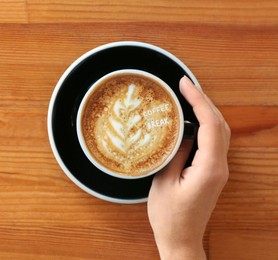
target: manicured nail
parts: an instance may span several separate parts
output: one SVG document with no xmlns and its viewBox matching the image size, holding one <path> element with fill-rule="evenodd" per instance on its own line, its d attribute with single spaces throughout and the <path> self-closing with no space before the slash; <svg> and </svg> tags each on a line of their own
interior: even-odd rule
<svg viewBox="0 0 278 260">
<path fill-rule="evenodd" d="M 185 76 L 183 76 L 181 80 L 181 82 L 184 84 L 180 84 L 179 89 L 180 87 L 180 92 L 183 93 L 184 93 L 184 88 L 190 87 L 191 82 L 189 78 Z"/>
<path fill-rule="evenodd" d="M 192 86 L 193 84 L 191 80 L 185 75 L 184 74 L 183 78 L 186 85 L 187 86 Z"/>
</svg>

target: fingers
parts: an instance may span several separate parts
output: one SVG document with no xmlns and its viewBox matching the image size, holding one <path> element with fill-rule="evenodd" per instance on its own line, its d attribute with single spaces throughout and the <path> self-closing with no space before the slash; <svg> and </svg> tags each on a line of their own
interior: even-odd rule
<svg viewBox="0 0 278 260">
<path fill-rule="evenodd" d="M 204 124 L 209 123 L 213 120 L 216 114 L 216 109 L 217 109 L 212 103 L 212 102 L 207 101 L 209 100 L 207 96 L 198 88 L 186 77 L 184 76 L 180 81 L 180 90 L 183 95 L 193 108 L 194 112 L 196 115 L 200 124 Z"/>
<path fill-rule="evenodd" d="M 193 145 L 193 140 L 191 139 L 184 139 L 177 153 L 170 163 L 164 168 L 162 172 L 158 173 L 155 177 L 156 181 L 162 181 L 165 183 L 172 183 L 172 181 L 176 181 L 180 176 L 186 162 L 188 158 Z"/>
<path fill-rule="evenodd" d="M 218 135 L 225 135 L 224 131 L 229 132 L 227 129 L 227 124 L 224 119 L 220 112 L 206 95 L 190 81 L 187 77 L 183 77 L 180 81 L 180 90 L 186 100 L 190 103 L 197 118 L 200 124 L 198 135 L 198 143 L 199 149 L 201 153 L 204 157 L 208 157 L 213 155 L 213 151 L 220 151 L 219 147 L 222 143 L 222 139 L 219 143 L 221 136 Z"/>
<path fill-rule="evenodd" d="M 229 128 L 222 115 L 209 98 L 204 94 L 202 90 L 193 85 L 193 83 L 188 78 L 184 77 L 180 81 L 180 90 L 185 98 L 193 108 L 193 110 L 199 122 L 200 126 L 198 132 L 198 149 L 193 160 L 192 165 L 193 167 L 197 165 L 208 165 L 223 157 L 228 150 L 229 142 Z M 167 167 L 161 172 L 155 176 L 154 181 L 155 184 L 162 185 L 166 183 L 171 184 L 178 179 L 180 180 L 185 173 L 183 170 L 185 163 L 187 160 L 193 145 L 193 140 L 188 139 L 184 139 L 182 144 L 177 154 Z"/>
</svg>

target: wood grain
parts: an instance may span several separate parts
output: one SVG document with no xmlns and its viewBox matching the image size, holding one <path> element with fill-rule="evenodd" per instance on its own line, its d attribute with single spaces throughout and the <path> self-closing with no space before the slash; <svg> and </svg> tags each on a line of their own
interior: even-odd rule
<svg viewBox="0 0 278 260">
<path fill-rule="evenodd" d="M 194 73 L 207 93 L 217 105 L 265 105 L 269 106 L 278 104 L 278 97 L 277 86 L 278 76 L 276 72 L 278 67 L 277 54 L 278 33 L 275 27 L 243 27 L 210 26 L 190 26 L 186 24 L 123 24 L 119 25 L 111 24 L 77 25 L 0 25 L 1 38 L 0 47 L 0 68 L 2 72 L 0 76 L 3 83 L 4 94 L 0 97 L 2 104 L 16 98 L 20 102 L 26 100 L 47 104 L 52 91 L 61 74 L 74 60 L 87 51 L 102 44 L 113 41 L 126 40 L 137 40 L 149 42 L 160 46 L 173 53 L 185 63 Z M 30 91 L 37 94 L 28 97 Z"/>
<path fill-rule="evenodd" d="M 221 259 L 231 260 L 235 259 L 240 260 L 252 259 L 253 260 L 274 260 L 278 259 L 277 250 L 277 240 L 278 232 L 269 231 L 243 232 L 229 232 L 218 232 L 212 233 L 210 241 L 211 245 L 210 250 L 210 259 L 217 260 L 223 260 Z"/>
<path fill-rule="evenodd" d="M 87 22 L 115 22 L 119 23 L 124 22 L 189 22 L 221 24 L 251 24 L 255 25 L 262 24 L 266 24 L 270 25 L 277 24 L 277 15 L 278 5 L 276 1 L 265 1 L 251 0 L 232 2 L 228 0 L 222 1 L 219 0 L 215 1 L 185 1 L 173 0 L 153 1 L 143 0 L 139 1 L 133 0 L 122 0 L 118 1 L 98 0 L 97 1 L 83 0 L 77 3 L 76 2 L 60 0 L 59 1 L 43 0 L 27 0 L 28 6 L 28 15 L 31 23 L 76 22 L 80 23 Z"/>
<path fill-rule="evenodd" d="M 49 144 L 47 132 L 47 116 L 48 104 L 53 90 L 60 76 L 73 61 L 88 50 L 108 42 L 123 40 L 134 40 L 148 42 L 166 49 L 182 60 L 196 75 L 206 93 L 220 109 L 232 129 L 231 147 L 228 155 L 230 176 L 208 225 L 204 239 L 205 250 L 211 260 L 226 259 L 255 259 L 277 260 L 278 232 L 278 90 L 278 2 L 273 0 L 215 1 L 138 1 L 132 0 L 106 1 L 18 0 L 0 0 L 0 91 L 0 259 L 159 259 L 152 232 L 148 221 L 146 204 L 122 205 L 102 201 L 87 194 L 74 185 L 65 175 L 57 164 Z"/>
<path fill-rule="evenodd" d="M 28 18 L 27 5 L 26 0 L 0 0 L 0 7 L 1 5 L 0 12 L 0 23 L 26 23 L 28 22 Z"/>
</svg>

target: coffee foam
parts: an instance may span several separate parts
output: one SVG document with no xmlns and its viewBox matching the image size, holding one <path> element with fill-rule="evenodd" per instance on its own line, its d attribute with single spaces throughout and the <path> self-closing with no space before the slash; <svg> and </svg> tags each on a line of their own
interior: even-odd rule
<svg viewBox="0 0 278 260">
<path fill-rule="evenodd" d="M 147 78 L 140 76 L 126 74 L 124 75 L 109 78 L 95 88 L 88 101 L 83 112 L 82 121 L 82 130 L 86 144 L 90 152 L 97 162 L 114 172 L 132 176 L 144 175 L 161 165 L 173 150 L 178 136 L 179 122 L 178 110 L 171 96 L 157 83 Z"/>
</svg>

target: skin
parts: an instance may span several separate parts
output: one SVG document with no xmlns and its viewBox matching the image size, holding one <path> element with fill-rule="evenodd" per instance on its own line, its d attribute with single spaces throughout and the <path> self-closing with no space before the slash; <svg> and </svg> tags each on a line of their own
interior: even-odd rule
<svg viewBox="0 0 278 260">
<path fill-rule="evenodd" d="M 148 214 L 150 223 L 153 230 L 156 243 L 162 260 L 177 260 L 181 259 L 200 260 L 206 259 L 202 243 L 204 233 L 211 214 L 214 209 L 220 194 L 228 179 L 229 173 L 227 158 L 231 132 L 229 127 L 220 112 L 202 90 L 196 88 L 188 78 L 184 77 L 180 80 L 180 90 L 184 97 L 191 105 L 200 125 L 197 137 L 198 139 L 198 149 L 190 167 L 183 169 L 184 166 L 192 147 L 192 140 L 184 139 L 180 149 L 175 157 L 165 170 L 154 177 L 148 200 Z"/>
</svg>

